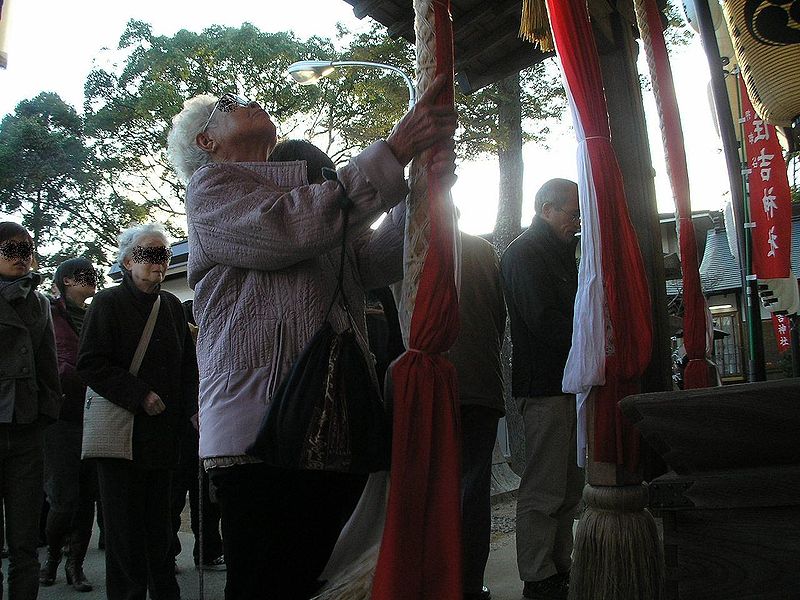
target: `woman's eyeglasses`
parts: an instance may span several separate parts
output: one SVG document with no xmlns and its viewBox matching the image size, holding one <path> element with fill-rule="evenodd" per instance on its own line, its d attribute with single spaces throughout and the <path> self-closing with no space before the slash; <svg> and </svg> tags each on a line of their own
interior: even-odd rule
<svg viewBox="0 0 800 600">
<path fill-rule="evenodd" d="M 251 102 L 245 98 L 232 93 L 224 93 L 215 104 L 205 124 L 200 133 L 204 133 L 207 129 L 216 111 L 219 110 L 226 113 L 232 112 L 241 107 L 247 107 Z"/>
</svg>

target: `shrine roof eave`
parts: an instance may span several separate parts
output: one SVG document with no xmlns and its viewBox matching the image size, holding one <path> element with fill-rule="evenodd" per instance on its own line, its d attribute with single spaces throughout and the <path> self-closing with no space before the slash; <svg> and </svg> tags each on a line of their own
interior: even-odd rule
<svg viewBox="0 0 800 600">
<path fill-rule="evenodd" d="M 450 0 L 453 23 L 456 80 L 462 92 L 470 93 L 531 66 L 554 54 L 550 52 L 543 52 L 532 44 L 519 38 L 518 33 L 522 8 L 522 0 Z M 343 0 L 353 7 L 354 15 L 360 19 L 368 16 L 386 27 L 390 36 L 394 38 L 402 37 L 411 43 L 415 42 L 413 0 Z M 631 0 L 587 0 L 599 51 L 613 44 L 613 31 L 609 24 L 611 15 L 618 15 L 628 26 L 635 26 Z M 659 0 L 659 5 L 663 5 L 665 0 Z"/>
</svg>

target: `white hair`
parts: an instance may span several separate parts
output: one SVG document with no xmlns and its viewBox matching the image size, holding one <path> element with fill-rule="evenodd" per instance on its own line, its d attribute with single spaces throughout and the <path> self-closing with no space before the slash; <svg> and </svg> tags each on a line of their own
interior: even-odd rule
<svg viewBox="0 0 800 600">
<path fill-rule="evenodd" d="M 123 262 L 128 256 L 140 240 L 145 237 L 159 237 L 163 240 L 166 247 L 169 247 L 169 242 L 167 237 L 167 233 L 163 225 L 159 223 L 145 223 L 128 228 L 121 232 L 118 238 L 119 247 L 116 262 L 122 268 L 124 268 Z"/>
<path fill-rule="evenodd" d="M 187 183 L 196 170 L 202 166 L 211 162 L 211 155 L 197 145 L 196 138 L 207 122 L 217 101 L 216 97 L 206 94 L 202 94 L 189 99 L 184 102 L 183 110 L 172 119 L 172 127 L 168 134 L 167 143 L 167 155 L 182 182 Z"/>
</svg>

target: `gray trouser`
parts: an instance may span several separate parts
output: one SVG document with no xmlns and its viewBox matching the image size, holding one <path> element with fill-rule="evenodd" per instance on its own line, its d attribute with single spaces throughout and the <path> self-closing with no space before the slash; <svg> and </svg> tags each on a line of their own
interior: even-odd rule
<svg viewBox="0 0 800 600">
<path fill-rule="evenodd" d="M 525 466 L 518 493 L 516 521 L 516 537 L 518 568 L 522 581 L 538 581 L 570 569 L 573 544 L 573 523 L 584 485 L 584 471 L 576 465 L 576 411 L 574 394 L 516 399 L 523 418 L 526 445 Z"/>
</svg>

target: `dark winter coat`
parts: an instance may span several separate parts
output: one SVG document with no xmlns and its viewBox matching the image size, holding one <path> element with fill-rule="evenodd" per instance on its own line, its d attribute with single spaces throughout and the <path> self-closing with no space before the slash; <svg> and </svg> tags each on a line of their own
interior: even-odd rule
<svg viewBox="0 0 800 600">
<path fill-rule="evenodd" d="M 512 394 L 516 397 L 548 396 L 561 394 L 564 369 L 571 345 L 574 305 L 577 289 L 577 266 L 575 258 L 575 242 L 565 242 L 558 237 L 547 222 L 536 216 L 530 227 L 510 244 L 502 257 L 501 266 L 506 302 L 510 319 L 513 350 L 512 367 Z"/>
<path fill-rule="evenodd" d="M 446 356 L 456 368 L 458 379 L 458 394 L 461 405 L 479 405 L 495 409 L 505 415 L 501 353 L 506 321 L 506 310 L 500 276 L 500 267 L 494 248 L 487 240 L 461 232 L 461 287 L 459 297 L 459 314 L 460 328 L 457 340 Z"/>
<path fill-rule="evenodd" d="M 198 373 L 194 346 L 180 301 L 169 292 L 159 291 L 161 306 L 152 336 L 137 376 L 129 372 L 131 362 L 156 296 L 139 291 L 127 273 L 119 286 L 98 292 L 90 305 L 81 331 L 77 370 L 84 382 L 100 395 L 134 413 L 133 460 L 136 465 L 145 468 L 174 468 L 178 461 L 180 437 L 197 409 Z M 142 403 L 150 391 L 157 393 L 167 408 L 160 415 L 150 416 L 143 411 Z"/>
<path fill-rule="evenodd" d="M 0 395 L 4 406 L 14 406 L 10 422 L 21 425 L 37 422 L 49 423 L 58 418 L 61 399 L 53 326 L 47 298 L 35 290 L 41 279 L 38 274 L 33 273 L 14 282 L 3 282 L 3 288 L 16 289 L 18 293 L 10 294 L 0 293 L 0 337 L 2 348 L 0 359 Z"/>
<path fill-rule="evenodd" d="M 86 387 L 76 370 L 79 344 L 79 335 L 69 318 L 64 298 L 51 299 L 51 309 L 58 359 L 58 369 L 63 397 L 59 419 L 71 422 L 82 422 Z"/>
</svg>

